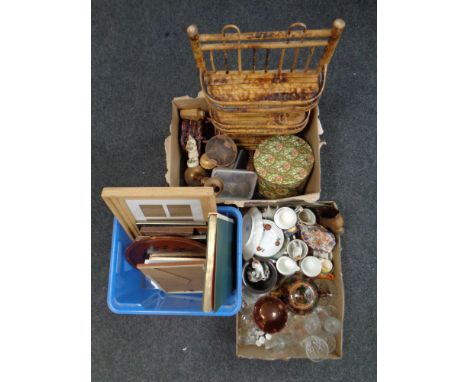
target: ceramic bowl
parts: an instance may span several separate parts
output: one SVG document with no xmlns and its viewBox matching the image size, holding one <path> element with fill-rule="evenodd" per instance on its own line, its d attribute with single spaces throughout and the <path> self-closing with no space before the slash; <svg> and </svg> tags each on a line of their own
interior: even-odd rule
<svg viewBox="0 0 468 382">
<path fill-rule="evenodd" d="M 288 315 L 286 306 L 279 298 L 271 296 L 265 296 L 256 301 L 253 311 L 254 322 L 264 332 L 272 334 L 277 333 L 285 327 L 287 321 Z"/>
<path fill-rule="evenodd" d="M 320 259 L 316 257 L 312 256 L 307 256 L 301 261 L 300 266 L 301 270 L 306 276 L 311 277 L 317 277 L 321 272 L 322 268 L 322 264 Z"/>
<path fill-rule="evenodd" d="M 248 279 L 247 272 L 252 270 L 251 261 L 244 264 L 242 275 L 243 283 L 251 292 L 256 293 L 264 293 L 268 292 L 274 288 L 276 284 L 278 277 L 277 271 L 275 265 L 271 261 L 267 260 L 260 260 L 269 267 L 270 275 L 265 281 L 252 282 Z"/>
<path fill-rule="evenodd" d="M 295 212 L 292 208 L 286 207 L 281 207 L 275 212 L 274 217 L 274 221 L 277 226 L 281 229 L 283 230 L 287 230 L 292 228 L 296 225 L 297 221 L 297 216 Z"/>
</svg>

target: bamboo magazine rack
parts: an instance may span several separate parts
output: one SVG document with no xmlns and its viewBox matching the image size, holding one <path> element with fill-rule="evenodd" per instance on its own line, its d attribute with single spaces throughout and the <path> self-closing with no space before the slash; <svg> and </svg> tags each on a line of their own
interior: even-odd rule
<svg viewBox="0 0 468 382">
<path fill-rule="evenodd" d="M 187 30 L 196 63 L 199 70 L 201 87 L 208 102 L 211 121 L 217 130 L 234 138 L 238 144 L 248 149 L 255 149 L 258 144 L 266 138 L 274 135 L 297 134 L 306 126 L 312 109 L 316 106 L 325 86 L 327 69 L 345 26 L 345 21 L 336 18 L 331 29 L 308 30 L 304 23 L 292 23 L 286 31 L 260 32 L 242 33 L 236 25 L 230 24 L 224 26 L 219 34 L 199 34 L 196 25 L 189 26 Z M 229 29 L 235 33 L 226 33 Z M 206 58 L 210 61 L 207 65 Z"/>
</svg>

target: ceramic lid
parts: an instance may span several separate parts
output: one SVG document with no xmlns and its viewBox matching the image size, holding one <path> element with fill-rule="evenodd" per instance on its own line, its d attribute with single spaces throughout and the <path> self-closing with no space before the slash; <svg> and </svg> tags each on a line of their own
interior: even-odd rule
<svg viewBox="0 0 468 382">
<path fill-rule="evenodd" d="M 313 167 L 314 161 L 314 157 L 312 149 L 308 143 L 301 138 L 294 135 L 284 135 L 282 136 L 275 136 L 268 139 L 259 145 L 254 155 L 254 163 L 255 169 L 259 177 L 270 183 L 287 186 L 301 183 L 310 173 Z"/>
</svg>

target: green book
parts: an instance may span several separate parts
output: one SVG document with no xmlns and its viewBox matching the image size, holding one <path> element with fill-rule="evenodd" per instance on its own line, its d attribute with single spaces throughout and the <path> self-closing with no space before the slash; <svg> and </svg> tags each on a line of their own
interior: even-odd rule
<svg viewBox="0 0 468 382">
<path fill-rule="evenodd" d="M 233 276 L 235 267 L 234 244 L 234 220 L 217 213 L 215 249 L 215 262 L 214 266 L 215 270 L 214 279 L 214 289 L 213 310 L 216 311 L 224 304 L 225 304 L 228 297 L 233 291 Z"/>
</svg>

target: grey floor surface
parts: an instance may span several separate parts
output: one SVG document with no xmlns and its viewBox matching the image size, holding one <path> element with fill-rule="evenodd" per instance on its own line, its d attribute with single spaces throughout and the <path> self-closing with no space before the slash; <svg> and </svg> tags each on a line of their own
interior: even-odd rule
<svg viewBox="0 0 468 382">
<path fill-rule="evenodd" d="M 92 376 L 94 381 L 229 381 L 299 380 L 310 381 L 376 381 L 376 5 L 374 1 L 187 1 L 113 1 L 93 0 L 92 8 Z M 237 359 L 235 355 L 235 318 L 199 318 L 120 316 L 109 312 L 106 301 L 112 216 L 99 197 L 103 186 L 164 186 L 165 158 L 163 145 L 171 116 L 170 102 L 174 96 L 196 95 L 199 89 L 197 73 L 185 30 L 190 23 L 197 23 L 201 32 L 216 33 L 225 23 L 235 23 L 244 31 L 286 29 L 291 22 L 302 21 L 313 28 L 328 28 L 335 17 L 346 19 L 347 28 L 331 64 L 326 88 L 320 103 L 321 119 L 325 132 L 323 138 L 328 143 L 322 150 L 322 200 L 335 200 L 346 218 L 346 230 L 343 240 L 343 269 L 346 293 L 346 308 L 344 334 L 344 356 L 342 360 L 313 363 L 306 360 L 279 361 L 275 362 Z"/>
</svg>

